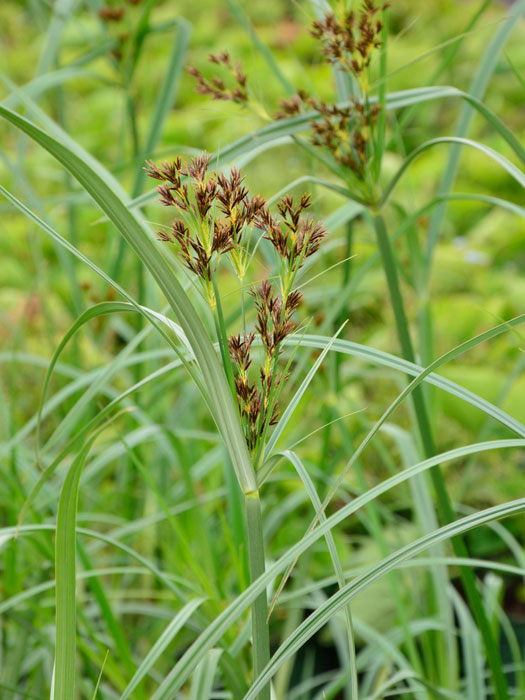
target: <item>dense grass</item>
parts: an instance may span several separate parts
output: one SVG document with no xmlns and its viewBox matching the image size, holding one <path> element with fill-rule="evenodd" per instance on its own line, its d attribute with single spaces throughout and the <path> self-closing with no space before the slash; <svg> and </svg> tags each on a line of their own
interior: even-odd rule
<svg viewBox="0 0 525 700">
<path fill-rule="evenodd" d="M 99 3 L 29 0 L 1 5 L 1 154 L 1 465 L 2 625 L 1 698 L 85 699 L 324 698 L 525 698 L 523 458 L 525 442 L 523 326 L 525 202 L 523 2 L 396 3 L 384 13 L 383 40 L 361 85 L 327 66 L 308 28 L 329 4 L 216 0 L 178 7 L 161 0 L 112 4 L 126 10 L 119 21 L 105 21 Z M 281 418 L 251 450 L 236 405 L 225 337 L 253 327 L 255 315 L 246 286 L 284 273 L 268 239 L 259 243 L 246 278 L 240 282 L 224 260 L 210 283 L 219 307 L 213 310 L 172 246 L 162 245 L 153 234 L 171 222 L 143 168 L 145 162 L 199 154 L 210 151 L 214 169 L 242 168 L 251 192 L 260 192 L 274 208 L 281 195 L 312 192 L 315 220 L 323 219 L 329 235 L 293 278 L 305 297 L 297 330 L 283 341 L 280 363 L 290 374 L 279 397 Z M 328 150 L 311 145 L 311 120 L 323 121 L 311 105 L 299 114 L 275 120 L 278 101 L 303 89 L 326 102 L 346 103 L 359 88 L 382 109 L 368 136 L 366 174 L 356 176 Z M 250 99 L 246 107 L 196 94 L 186 64 L 212 76 L 206 55 L 226 48 L 247 70 Z M 254 340 L 254 364 L 264 358 L 260 339 Z"/>
</svg>

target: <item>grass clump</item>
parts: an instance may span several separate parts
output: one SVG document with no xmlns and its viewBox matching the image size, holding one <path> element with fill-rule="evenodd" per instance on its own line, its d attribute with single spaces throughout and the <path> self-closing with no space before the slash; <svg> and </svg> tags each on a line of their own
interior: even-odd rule
<svg viewBox="0 0 525 700">
<path fill-rule="evenodd" d="M 236 700 L 423 698 L 519 699 L 525 694 L 525 662 L 520 624 L 524 502 L 519 475 L 525 432 L 521 401 L 523 309 L 512 289 L 521 283 L 518 269 L 496 249 L 497 232 L 506 230 L 519 255 L 525 156 L 519 122 L 522 1 L 506 13 L 491 3 L 443 10 L 449 21 L 445 31 L 431 8 L 417 10 L 430 29 L 416 40 L 410 26 L 411 3 L 315 3 L 307 10 L 255 2 L 248 14 L 236 0 L 188 8 L 184 20 L 162 1 L 73 7 L 28 3 L 38 15 L 37 73 L 20 86 L 4 75 L 7 94 L 0 108 L 6 145 L 1 190 L 12 229 L 6 257 L 20 255 L 19 235 L 28 235 L 35 280 L 23 305 L 8 309 L 2 367 L 25 369 L 2 374 L 4 425 L 0 446 L 5 481 L 0 489 L 4 572 L 2 693 L 7 697 L 163 700 L 229 698 Z M 108 115 L 103 130 L 85 111 L 74 119 L 79 89 L 94 114 Z M 186 53 L 192 23 L 195 65 L 208 53 L 210 68 L 195 68 Z M 90 128 L 98 160 L 79 144 Z M 493 98 L 497 81 L 505 81 L 504 110 Z M 448 117 L 452 100 L 462 102 L 456 127 Z M 475 77 L 466 85 L 460 70 L 463 55 Z M 11 25 L 22 19 L 2 7 Z M 481 366 L 489 388 L 478 385 Z"/>
</svg>

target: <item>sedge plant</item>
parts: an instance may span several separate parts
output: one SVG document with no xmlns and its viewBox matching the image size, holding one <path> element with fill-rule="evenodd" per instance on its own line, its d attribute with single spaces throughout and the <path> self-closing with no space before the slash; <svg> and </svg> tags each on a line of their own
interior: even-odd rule
<svg viewBox="0 0 525 700">
<path fill-rule="evenodd" d="M 334 8 L 326 5 L 311 25 L 311 34 L 318 41 L 322 58 L 332 66 L 340 84 L 346 85 L 336 96 L 347 98 L 331 104 L 311 96 L 303 90 L 281 100 L 274 118 L 292 123 L 302 116 L 310 132 L 308 142 L 294 135 L 294 142 L 340 180 L 337 190 L 362 207 L 359 212 L 368 222 L 374 232 L 386 280 L 400 348 L 404 359 L 414 364 L 416 356 L 400 283 L 399 264 L 387 229 L 384 212 L 390 204 L 399 175 L 386 184 L 381 163 L 387 150 L 400 136 L 395 130 L 389 135 L 387 128 L 387 47 L 389 4 L 366 0 L 356 7 L 351 3 L 337 3 Z M 196 90 L 216 100 L 231 100 L 259 115 L 267 114 L 250 92 L 248 78 L 240 63 L 233 64 L 228 52 L 210 56 L 211 63 L 227 68 L 229 84 L 216 74 L 209 79 L 193 67 L 188 70 L 196 80 Z M 495 638 L 472 570 L 465 566 L 460 573 L 466 597 L 483 642 L 493 684 L 494 697 L 502 699 L 508 696 L 507 684 Z M 425 253 L 416 237 L 412 236 L 410 241 L 417 291 L 421 296 L 421 343 L 428 361 L 432 361 L 431 316 L 426 285 L 431 273 L 432 247 Z M 411 397 L 423 453 L 428 459 L 437 454 L 427 400 L 421 387 L 416 387 Z M 451 523 L 455 517 L 453 505 L 438 464 L 430 473 L 436 498 L 440 520 L 445 524 Z M 426 149 L 440 142 L 461 143 L 463 139 L 453 137 L 427 142 L 407 158 L 407 163 Z M 467 559 L 469 554 L 463 538 L 453 538 L 452 543 L 456 556 Z M 321 506 L 321 513 L 326 508 L 347 472 L 348 466 L 340 475 Z M 407 633 L 407 643 L 411 659 L 418 665 L 416 651 Z M 373 60 L 379 64 L 375 86 L 369 70 Z M 433 652 L 451 660 L 453 652 L 438 648 Z M 336 190 L 333 180 L 319 184 Z M 523 161 L 523 151 L 518 144 L 517 152 Z M 507 141 L 515 143 L 512 135 L 506 134 Z M 432 222 L 435 237 L 436 218 Z"/>
<path fill-rule="evenodd" d="M 202 154 L 183 167 L 181 159 L 159 165 L 148 163 L 147 174 L 162 183 L 158 187 L 161 203 L 176 210 L 177 215 L 168 231 L 158 231 L 159 241 L 174 244 L 184 265 L 196 279 L 204 299 L 213 314 L 222 363 L 238 413 L 255 477 L 261 464 L 269 430 L 278 423 L 280 415 L 278 400 L 287 377 L 287 370 L 279 367 L 282 343 L 298 327 L 292 317 L 302 302 L 302 294 L 294 288 L 295 279 L 305 260 L 317 252 L 327 232 L 324 226 L 303 213 L 311 205 L 311 196 L 304 194 L 296 205 L 291 195 L 283 197 L 277 205 L 281 218 L 273 216 L 261 195 L 250 196 L 241 172 L 234 168 L 227 174 L 209 170 L 211 156 Z M 264 280 L 249 289 L 256 312 L 255 330 L 247 330 L 245 305 L 243 300 L 242 319 L 243 327 L 240 333 L 227 336 L 217 268 L 220 262 L 228 262 L 239 283 L 239 293 L 243 295 L 248 269 L 259 244 L 261 233 L 271 244 L 279 260 L 277 280 Z M 251 578 L 254 582 L 266 570 L 261 511 L 258 489 L 243 490 L 247 527 L 247 539 Z M 264 591 L 254 603 L 252 617 L 255 677 L 259 675 L 269 661 L 269 638 L 267 600 Z M 265 353 L 258 367 L 253 365 L 252 348 L 257 333 Z M 259 693 L 261 700 L 270 698 L 270 690 L 268 686 Z"/>
<path fill-rule="evenodd" d="M 337 92 L 332 101 L 292 87 L 236 0 L 226 3 L 286 92 L 270 109 L 253 88 L 253 79 L 229 50 L 212 53 L 210 72 L 188 68 L 199 93 L 223 102 L 234 102 L 264 126 L 209 155 L 162 160 L 156 149 L 180 78 L 190 27 L 183 19 L 153 23 L 155 2 L 96 7 L 101 42 L 74 63 L 53 71 L 64 26 L 74 15 L 74 3 L 55 2 L 35 81 L 20 89 L 6 79 L 11 94 L 0 107 L 0 115 L 20 137 L 16 150 L 21 163 L 30 140 L 49 153 L 68 174 L 65 191 L 70 233 L 62 236 L 53 214 L 6 155 L 7 172 L 24 191 L 24 203 L 7 186 L 0 189 L 8 204 L 51 241 L 66 274 L 74 321 L 48 362 L 27 353 L 6 353 L 1 360 L 44 368 L 43 396 L 34 414 L 1 443 L 6 520 L 0 531 L 6 554 L 5 594 L 0 610 L 6 619 L 0 687 L 9 696 L 95 699 L 184 700 L 231 697 L 237 700 L 415 698 L 520 698 L 525 692 L 525 658 L 503 605 L 502 576 L 523 576 L 521 543 L 497 520 L 525 513 L 523 497 L 474 512 L 453 504 L 442 471 L 459 462 L 524 450 L 525 428 L 517 417 L 438 373 L 450 362 L 499 338 L 520 337 L 523 315 L 500 323 L 435 358 L 429 278 L 447 202 L 465 196 L 452 192 L 460 148 L 477 148 L 523 189 L 525 175 L 504 156 L 466 137 L 474 110 L 506 142 L 519 162 L 525 161 L 521 142 L 482 101 L 488 81 L 525 4 L 518 1 L 495 31 L 469 92 L 431 85 L 389 93 L 388 31 L 390 7 L 380 2 L 315 2 L 311 32 L 319 60 L 332 69 Z M 131 197 L 112 173 L 69 135 L 64 85 L 93 60 L 106 60 L 122 96 L 119 166 L 131 169 Z M 398 394 L 371 424 L 356 406 L 354 430 L 348 429 L 336 400 L 323 402 L 307 401 L 316 425 L 294 424 L 302 398 L 314 398 L 315 383 L 326 379 L 327 395 L 343 396 L 351 357 L 400 377 Z M 377 261 L 385 279 L 402 357 L 344 338 L 342 326 L 352 314 L 352 295 Z M 505 429 L 504 436 L 438 452 L 429 386 L 473 408 Z M 269 201 L 250 193 L 236 161 L 248 160 L 284 140 L 316 166 Z M 452 149 L 437 195 L 424 210 L 408 214 L 394 197 L 402 176 L 415 158 L 442 144 Z M 346 225 L 342 281 L 326 310 L 309 323 L 298 325 L 299 306 L 310 297 L 312 279 L 325 280 L 331 270 L 306 278 L 332 243 L 326 231 Z M 405 157 L 402 129 L 416 117 L 418 104 L 455 97 L 465 102 L 455 135 L 426 142 Z M 139 101 L 133 86 L 148 39 L 164 33 L 174 41 L 146 135 L 140 136 Z M 103 213 L 109 244 L 101 267 L 80 249 L 77 216 L 89 197 Z M 81 370 L 77 334 L 108 321 L 116 350 L 101 368 Z M 400 534 L 394 552 L 385 533 L 402 522 L 386 504 L 392 489 L 407 486 L 419 533 Z M 484 527 L 502 541 L 514 559 L 497 562 L 471 557 L 463 539 L 470 530 Z M 344 198 L 344 205 L 319 223 L 307 214 L 313 196 L 291 197 L 292 188 L 306 184 Z M 392 602 L 396 622 L 380 633 L 361 618 L 361 602 L 366 594 Z M 329 626 L 340 668 L 317 674 L 309 640 Z M 362 564 L 353 538 L 345 558 L 336 526 L 351 524 L 370 534 L 379 556 Z M 84 266 L 118 294 L 85 304 L 77 276 Z M 372 264 L 357 265 L 353 258 L 357 218 L 375 236 Z M 159 197 L 171 220 L 153 230 L 142 209 Z M 371 486 L 363 457 L 371 450 L 390 471 Z M 416 436 L 390 419 L 404 401 L 411 401 Z M 419 301 L 416 342 L 406 305 L 406 281 L 413 286 Z M 33 572 L 35 559 L 53 563 L 25 587 L 15 574 L 24 568 Z M 404 583 L 425 580 L 416 618 Z M 523 218 L 523 207 L 501 198 L 472 195 Z M 319 467 L 295 448 L 321 439 Z M 322 539 L 328 552 L 321 579 L 310 573 Z M 415 223 L 431 210 L 427 246 L 420 243 Z M 51 94 L 54 120 L 37 104 L 39 93 L 59 87 Z M 193 428 L 195 406 L 208 408 L 207 431 Z M 438 74 L 454 61 L 460 39 L 447 46 Z M 483 2 L 466 26 L 465 36 L 474 29 L 490 3 Z M 389 180 L 388 154 L 396 150 L 403 161 Z M 405 468 L 400 470 L 384 436 L 396 443 Z M 511 650 L 512 664 L 504 664 L 499 650 L 503 638 Z M 406 238 L 410 265 L 401 260 L 398 244 Z M 141 193 L 147 175 L 157 182 L 157 191 Z M 65 379 L 55 395 L 48 396 L 56 374 Z M 449 567 L 457 567 L 461 585 L 453 587 Z M 137 281 L 138 299 L 130 291 L 128 270 Z M 388 229 L 395 212 L 403 216 L 398 229 Z M 72 364 L 62 354 L 75 338 Z M 128 268 L 129 248 L 138 259 Z M 278 532 L 286 543 L 273 549 Z M 137 24 L 121 30 L 132 14 Z M 49 323 L 49 345 L 57 345 Z"/>
</svg>

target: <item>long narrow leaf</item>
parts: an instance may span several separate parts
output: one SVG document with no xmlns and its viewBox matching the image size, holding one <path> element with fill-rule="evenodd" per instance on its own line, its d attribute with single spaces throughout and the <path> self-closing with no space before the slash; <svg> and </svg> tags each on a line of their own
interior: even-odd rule
<svg viewBox="0 0 525 700">
<path fill-rule="evenodd" d="M 151 233 L 143 219 L 129 208 L 129 201 L 109 173 L 105 172 L 104 178 L 99 174 L 102 169 L 99 164 L 98 173 L 80 156 L 27 120 L 8 109 L 0 107 L 0 115 L 35 140 L 60 162 L 80 183 L 107 215 L 147 267 L 165 295 L 188 339 L 203 375 L 212 405 L 213 415 L 227 447 L 242 490 L 248 492 L 257 490 L 257 483 L 234 403 L 222 368 L 219 363 L 215 350 L 198 315 L 193 308 L 176 277 L 151 239 Z"/>
</svg>

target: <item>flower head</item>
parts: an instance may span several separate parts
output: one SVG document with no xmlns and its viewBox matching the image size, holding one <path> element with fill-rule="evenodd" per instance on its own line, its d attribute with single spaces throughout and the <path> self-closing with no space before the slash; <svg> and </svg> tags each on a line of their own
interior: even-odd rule
<svg viewBox="0 0 525 700">
<path fill-rule="evenodd" d="M 369 66 L 374 49 L 380 47 L 382 42 L 380 37 L 383 26 L 379 15 L 381 10 L 387 9 L 389 2 L 379 5 L 373 0 L 365 0 L 357 13 L 353 10 L 344 11 L 339 18 L 330 12 L 322 18 L 313 22 L 311 32 L 314 37 L 322 42 L 324 56 L 332 63 L 337 64 L 352 73 L 355 77 L 359 77 Z"/>
<path fill-rule="evenodd" d="M 258 195 L 252 198 L 244 184 L 244 179 L 240 171 L 234 168 L 227 174 L 209 171 L 211 156 L 205 153 L 192 159 L 185 167 L 179 157 L 174 162 L 163 162 L 159 166 L 149 161 L 145 170 L 150 177 L 161 182 L 157 187 L 162 205 L 173 207 L 184 217 L 175 219 L 170 233 L 158 232 L 159 240 L 177 244 L 185 266 L 204 280 L 211 281 L 213 255 L 231 253 L 235 266 L 241 269 L 245 234 L 253 225 L 265 206 L 265 200 Z"/>
<path fill-rule="evenodd" d="M 304 210 L 311 206 L 311 195 L 303 194 L 298 204 L 294 205 L 294 199 L 289 195 L 284 196 L 279 202 L 277 207 L 282 217 L 281 221 L 272 216 L 267 209 L 263 210 L 258 219 L 257 225 L 265 232 L 264 237 L 270 241 L 280 257 L 287 261 L 291 272 L 296 272 L 302 265 L 305 259 L 315 253 L 319 249 L 321 241 L 328 232 L 321 223 L 315 223 L 313 219 L 303 215 Z"/>
<path fill-rule="evenodd" d="M 199 94 L 208 95 L 217 100 L 232 101 L 245 104 L 248 100 L 247 83 L 247 77 L 242 68 L 241 64 L 238 62 L 233 63 L 228 52 L 224 51 L 217 54 L 210 54 L 208 60 L 213 64 L 221 68 L 227 74 L 229 86 L 220 76 L 215 75 L 208 79 L 194 66 L 189 66 L 187 69 L 188 73 L 196 80 L 196 90 Z"/>
<path fill-rule="evenodd" d="M 292 317 L 302 302 L 302 293 L 292 289 L 294 277 L 306 258 L 315 253 L 327 232 L 324 226 L 303 214 L 311 205 L 311 196 L 304 193 L 296 204 L 291 196 L 284 196 L 276 206 L 282 219 L 273 218 L 260 195 L 251 196 L 240 170 L 233 168 L 227 173 L 218 173 L 210 169 L 211 156 L 204 153 L 184 164 L 180 158 L 158 164 L 148 162 L 145 169 L 148 175 L 159 183 L 157 187 L 162 204 L 178 211 L 169 231 L 158 231 L 158 240 L 176 245 L 183 264 L 201 279 L 211 308 L 219 307 L 213 278 L 214 260 L 227 253 L 241 281 L 244 277 L 250 256 L 248 235 L 254 227 L 261 229 L 264 237 L 270 241 L 284 265 L 279 291 L 275 291 L 271 283 L 266 279 L 251 289 L 256 315 L 254 330 L 229 337 L 222 356 L 228 355 L 233 368 L 233 386 L 247 443 L 250 450 L 256 450 L 268 427 L 276 424 L 279 418 L 278 396 L 286 378 L 278 367 L 282 343 L 297 327 Z M 251 353 L 256 334 L 261 338 L 265 360 L 253 370 Z"/>
</svg>

